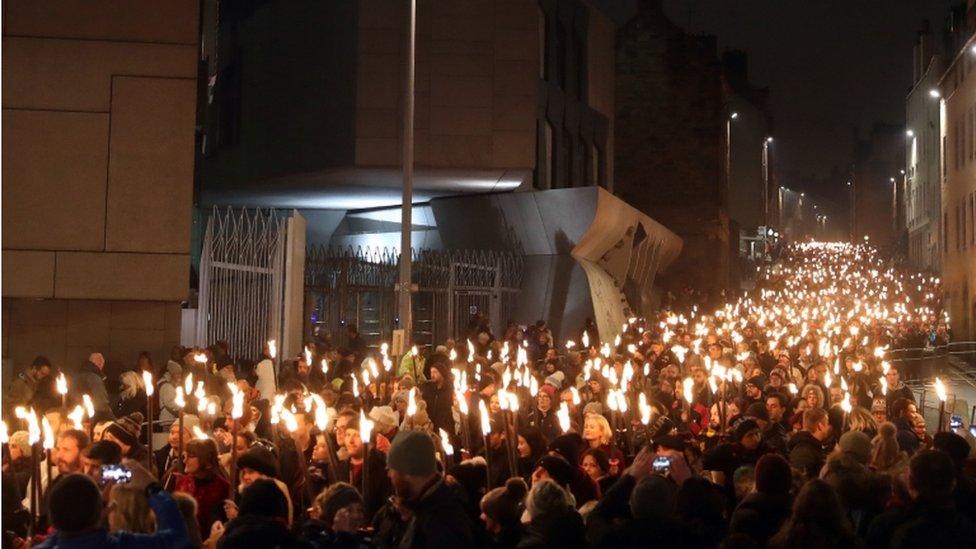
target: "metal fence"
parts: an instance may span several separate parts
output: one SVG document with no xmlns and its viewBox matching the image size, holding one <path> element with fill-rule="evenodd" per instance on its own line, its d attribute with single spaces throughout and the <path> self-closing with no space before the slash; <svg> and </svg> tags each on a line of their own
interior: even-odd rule
<svg viewBox="0 0 976 549">
<path fill-rule="evenodd" d="M 885 359 L 897 366 L 904 376 L 911 379 L 923 379 L 947 372 L 952 361 L 965 364 L 971 367 L 976 367 L 976 341 L 956 341 L 943 346 L 931 347 L 890 349 L 885 352 Z"/>
<path fill-rule="evenodd" d="M 523 273 L 522 256 L 508 252 L 457 250 L 442 251 L 414 250 L 412 270 L 415 289 L 413 297 L 413 342 L 420 347 L 434 346 L 450 337 L 466 336 L 470 319 L 476 314 L 488 317 L 495 334 L 500 334 L 514 311 Z M 336 345 L 346 344 L 346 325 L 355 324 L 369 346 L 376 347 L 390 339 L 397 322 L 395 288 L 398 275 L 399 253 L 394 249 L 335 247 L 318 246 L 307 249 L 306 257 L 306 310 L 309 315 L 306 338 L 330 339 Z"/>
<path fill-rule="evenodd" d="M 252 359 L 260 356 L 263 343 L 269 339 L 281 340 L 284 270 L 283 269 L 287 220 L 273 210 L 214 208 L 205 230 L 200 266 L 199 301 L 196 339 L 198 346 L 226 340 L 231 356 Z"/>
</svg>

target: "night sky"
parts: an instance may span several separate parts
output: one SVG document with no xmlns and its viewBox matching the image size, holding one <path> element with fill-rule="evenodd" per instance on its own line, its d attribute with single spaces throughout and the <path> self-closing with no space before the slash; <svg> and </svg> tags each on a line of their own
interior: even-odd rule
<svg viewBox="0 0 976 549">
<path fill-rule="evenodd" d="M 912 45 L 923 20 L 927 18 L 939 37 L 949 7 L 959 0 L 664 0 L 665 9 L 672 21 L 689 32 L 713 34 L 718 38 L 719 49 L 742 49 L 749 55 L 750 82 L 759 87 L 768 86 L 771 92 L 771 105 L 775 126 L 775 169 L 781 185 L 836 196 L 844 181 L 826 181 L 833 166 L 843 167 L 851 162 L 855 127 L 864 136 L 874 121 L 904 124 L 904 99 L 912 83 Z M 618 22 L 626 20 L 636 10 L 637 0 L 604 0 L 600 2 Z"/>
</svg>

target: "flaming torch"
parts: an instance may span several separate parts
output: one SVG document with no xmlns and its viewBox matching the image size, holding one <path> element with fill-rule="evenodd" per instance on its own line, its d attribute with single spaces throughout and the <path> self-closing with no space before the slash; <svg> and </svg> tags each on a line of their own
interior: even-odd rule
<svg viewBox="0 0 976 549">
<path fill-rule="evenodd" d="M 944 423 L 945 411 L 947 396 L 946 388 L 940 378 L 936 376 L 935 383 L 935 389 L 940 402 L 939 407 L 939 415 L 938 432 L 942 432 L 944 429 Z"/>
</svg>

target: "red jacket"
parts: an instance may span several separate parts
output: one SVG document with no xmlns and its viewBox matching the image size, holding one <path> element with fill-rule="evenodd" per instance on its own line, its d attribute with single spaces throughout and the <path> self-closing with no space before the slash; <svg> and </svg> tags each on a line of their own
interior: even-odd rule
<svg viewBox="0 0 976 549">
<path fill-rule="evenodd" d="M 191 475 L 181 474 L 177 476 L 175 491 L 184 492 L 193 496 L 197 502 L 197 517 L 201 534 L 209 535 L 211 525 L 218 518 L 218 514 L 222 509 L 224 500 L 228 499 L 230 490 L 228 481 L 218 474 L 208 479 L 200 479 Z"/>
</svg>

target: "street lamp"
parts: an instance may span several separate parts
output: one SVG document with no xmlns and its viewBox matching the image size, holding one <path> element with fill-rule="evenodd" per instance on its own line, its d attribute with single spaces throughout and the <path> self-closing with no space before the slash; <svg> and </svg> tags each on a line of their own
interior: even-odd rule
<svg viewBox="0 0 976 549">
<path fill-rule="evenodd" d="M 906 135 L 909 137 L 914 137 L 914 131 L 910 129 L 909 129 L 907 130 L 906 131 Z"/>
<path fill-rule="evenodd" d="M 929 93 L 930 97 L 935 98 L 940 98 L 941 94 L 939 90 L 935 88 L 929 89 Z"/>
<path fill-rule="evenodd" d="M 763 193 L 763 224 L 768 226 L 769 220 L 769 202 L 770 200 L 768 195 L 769 185 L 769 146 L 772 142 L 772 137 L 766 137 L 762 145 Z"/>
</svg>

